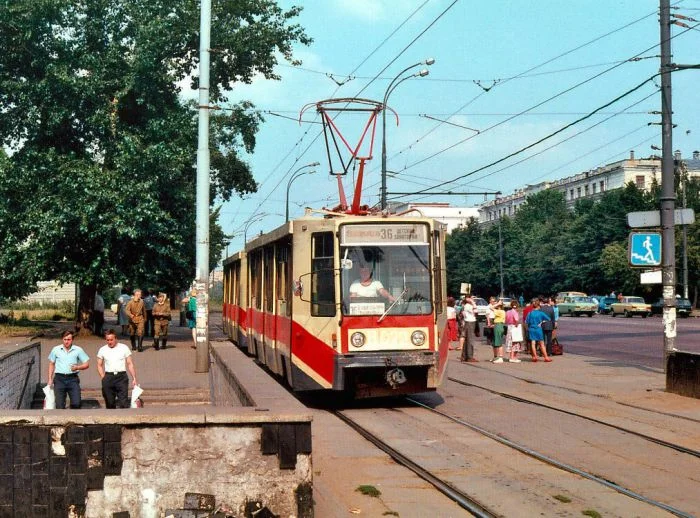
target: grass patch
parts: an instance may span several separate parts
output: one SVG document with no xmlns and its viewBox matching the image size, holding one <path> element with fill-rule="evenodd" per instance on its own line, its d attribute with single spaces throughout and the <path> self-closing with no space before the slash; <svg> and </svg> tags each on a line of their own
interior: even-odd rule
<svg viewBox="0 0 700 518">
<path fill-rule="evenodd" d="M 375 487 L 371 485 L 361 485 L 356 488 L 356 491 L 360 492 L 361 494 L 373 497 L 377 497 L 381 495 L 381 492 Z"/>
<path fill-rule="evenodd" d="M 572 499 L 564 495 L 555 495 L 552 497 L 559 501 L 565 503 L 569 503 L 573 500 Z"/>
<path fill-rule="evenodd" d="M 38 334 L 43 330 L 49 327 L 48 325 L 25 322 L 27 323 L 20 322 L 16 324 L 10 324 L 0 325 L 0 337 L 17 337 L 34 336 Z"/>
<path fill-rule="evenodd" d="M 590 509 L 587 509 L 583 511 L 582 512 L 583 515 L 588 516 L 592 518 L 602 518 L 602 515 L 598 512 L 594 510 Z"/>
</svg>

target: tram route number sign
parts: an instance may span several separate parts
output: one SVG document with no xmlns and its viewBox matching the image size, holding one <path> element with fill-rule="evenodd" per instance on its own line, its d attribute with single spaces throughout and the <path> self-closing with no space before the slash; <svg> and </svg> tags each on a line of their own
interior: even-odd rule
<svg viewBox="0 0 700 518">
<path fill-rule="evenodd" d="M 341 244 L 346 245 L 389 244 L 407 244 L 428 243 L 427 225 L 423 224 L 377 223 L 379 224 L 360 224 L 344 225 L 341 229 Z"/>
</svg>

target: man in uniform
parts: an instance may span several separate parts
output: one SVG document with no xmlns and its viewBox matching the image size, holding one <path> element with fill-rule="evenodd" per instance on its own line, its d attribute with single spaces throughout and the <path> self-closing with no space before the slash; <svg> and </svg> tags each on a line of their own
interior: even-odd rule
<svg viewBox="0 0 700 518">
<path fill-rule="evenodd" d="M 164 293 L 160 292 L 158 296 L 157 300 L 153 307 L 154 329 L 154 349 L 157 350 L 166 348 L 169 322 L 171 318 L 170 306 L 169 301 Z"/>
<path fill-rule="evenodd" d="M 136 289 L 131 300 L 126 304 L 126 312 L 129 322 L 129 332 L 132 350 L 138 349 L 139 353 L 143 351 L 143 342 L 144 326 L 146 318 L 146 311 L 144 303 L 141 297 L 142 292 L 140 289 Z"/>
<path fill-rule="evenodd" d="M 147 336 L 154 336 L 154 320 L 152 311 L 154 305 L 156 301 L 156 298 L 152 291 L 153 290 L 146 290 L 143 299 L 144 304 L 146 309 L 146 319 L 144 335 Z"/>
</svg>

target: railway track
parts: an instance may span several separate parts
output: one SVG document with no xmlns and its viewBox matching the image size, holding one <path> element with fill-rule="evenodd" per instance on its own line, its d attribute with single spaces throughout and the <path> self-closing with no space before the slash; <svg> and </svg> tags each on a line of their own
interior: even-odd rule
<svg viewBox="0 0 700 518">
<path fill-rule="evenodd" d="M 593 474 L 557 460 L 511 440 L 507 439 L 478 426 L 447 414 L 422 403 L 410 397 L 404 398 L 413 404 L 468 428 L 499 443 L 554 467 L 582 477 L 629 497 L 683 518 L 694 518 L 694 515 L 688 513 L 659 501 L 648 498 L 632 490 Z"/>
<path fill-rule="evenodd" d="M 634 430 L 575 412 L 507 393 L 448 376 L 449 380 L 464 386 L 472 387 L 515 401 L 551 410 L 582 419 L 633 435 L 658 445 L 698 458 L 700 458 L 700 451 L 677 444 L 666 441 Z M 421 403 L 413 401 L 417 404 L 423 406 Z M 681 417 L 674 414 L 673 417 Z"/>
</svg>

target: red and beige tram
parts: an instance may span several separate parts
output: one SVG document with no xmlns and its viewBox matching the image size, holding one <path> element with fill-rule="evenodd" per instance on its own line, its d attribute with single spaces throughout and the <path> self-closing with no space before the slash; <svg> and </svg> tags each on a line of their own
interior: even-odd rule
<svg viewBox="0 0 700 518">
<path fill-rule="evenodd" d="M 404 394 L 435 390 L 444 376 L 449 343 L 445 328 L 445 262 L 443 225 L 430 218 L 374 215 L 314 214 L 310 211 L 303 217 L 292 221 L 247 243 L 244 250 L 224 261 L 224 327 L 230 338 L 286 381 L 295 390 L 324 390 L 343 391 L 356 398 Z M 356 282 L 364 276 L 366 283 L 376 288 L 359 290 Z"/>
</svg>

